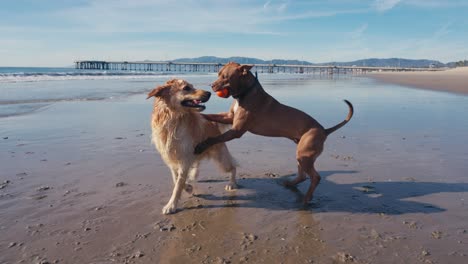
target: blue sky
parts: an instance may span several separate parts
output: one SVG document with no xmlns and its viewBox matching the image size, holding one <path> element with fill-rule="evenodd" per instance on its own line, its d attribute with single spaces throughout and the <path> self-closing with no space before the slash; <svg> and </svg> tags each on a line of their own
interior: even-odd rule
<svg viewBox="0 0 468 264">
<path fill-rule="evenodd" d="M 323 0 L 273 1 L 241 0 L 235 1 L 213 0 L 185 0 L 181 1 L 161 0 L 56 0 L 18 0 L 14 1 L 0 0 L 0 66 L 71 66 L 74 60 L 87 59 L 110 60 L 162 60 L 209 55 L 222 57 L 239 56 L 255 57 L 263 59 L 296 59 L 314 62 L 347 61 L 365 58 L 383 58 L 396 57 L 418 59 L 423 58 L 439 60 L 445 62 L 468 59 L 468 0 Z"/>
</svg>

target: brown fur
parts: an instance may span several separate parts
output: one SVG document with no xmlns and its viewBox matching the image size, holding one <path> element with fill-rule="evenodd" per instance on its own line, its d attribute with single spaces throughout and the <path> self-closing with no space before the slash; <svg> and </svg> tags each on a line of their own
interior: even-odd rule
<svg viewBox="0 0 468 264">
<path fill-rule="evenodd" d="M 183 80 L 170 80 L 165 84 L 154 89 L 148 94 L 148 98 L 155 97 L 151 121 L 152 135 L 152 140 L 164 161 L 170 169 L 173 177 L 174 187 L 171 198 L 167 204 L 162 210 L 163 214 L 175 213 L 177 207 L 177 203 L 180 198 L 183 189 L 190 193 L 192 192 L 192 186 L 186 183 L 187 175 L 192 181 L 197 177 L 199 163 L 202 159 L 213 158 L 223 171 L 231 173 L 230 183 L 226 187 L 227 191 L 237 187 L 235 179 L 236 170 L 235 163 L 228 150 L 225 144 L 219 144 L 201 155 L 194 155 L 193 149 L 197 143 L 209 137 L 215 137 L 220 135 L 221 131 L 216 123 L 208 121 L 202 117 L 199 111 L 203 111 L 204 107 L 192 107 L 183 104 L 182 101 L 193 102 L 197 102 L 196 106 L 201 102 L 206 102 L 210 96 L 210 92 L 194 89 L 191 84 Z"/>
<path fill-rule="evenodd" d="M 310 116 L 299 110 L 280 103 L 267 93 L 250 71 L 252 66 L 230 62 L 220 69 L 217 80 L 212 85 L 213 92 L 226 88 L 235 99 L 228 113 L 212 114 L 204 115 L 207 120 L 233 125 L 231 129 L 223 134 L 215 137 L 211 137 L 197 145 L 194 153 L 202 153 L 211 146 L 241 137 L 247 131 L 258 135 L 274 137 L 286 137 L 297 143 L 296 157 L 298 164 L 298 170 L 297 177 L 291 181 L 287 181 L 284 185 L 293 186 L 304 181 L 307 173 L 311 179 L 311 184 L 305 196 L 304 203 L 308 203 L 312 199 L 314 191 L 319 183 L 321 178 L 314 166 L 315 161 L 322 152 L 324 147 L 324 143 L 328 135 L 346 124 L 351 118 L 353 114 L 353 105 L 345 100 L 349 108 L 349 113 L 345 120 L 331 128 L 326 129 Z"/>
</svg>

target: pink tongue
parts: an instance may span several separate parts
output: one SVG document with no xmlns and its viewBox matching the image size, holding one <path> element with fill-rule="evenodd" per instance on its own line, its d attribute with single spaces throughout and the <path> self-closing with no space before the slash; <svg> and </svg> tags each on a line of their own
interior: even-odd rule
<svg viewBox="0 0 468 264">
<path fill-rule="evenodd" d="M 201 103 L 201 101 L 197 100 L 193 100 L 193 103 L 197 105 Z"/>
</svg>

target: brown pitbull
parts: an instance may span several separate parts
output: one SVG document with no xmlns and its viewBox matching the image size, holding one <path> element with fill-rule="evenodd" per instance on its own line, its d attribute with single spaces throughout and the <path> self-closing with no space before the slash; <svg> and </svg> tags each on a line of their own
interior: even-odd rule
<svg viewBox="0 0 468 264">
<path fill-rule="evenodd" d="M 315 160 L 322 153 L 325 141 L 328 135 L 345 125 L 351 118 L 353 114 L 353 106 L 349 101 L 345 101 L 349 108 L 349 113 L 344 121 L 330 128 L 326 129 L 313 118 L 307 114 L 299 110 L 280 103 L 266 92 L 256 78 L 250 71 L 253 66 L 231 62 L 222 67 L 218 74 L 218 79 L 211 85 L 214 92 L 227 88 L 229 94 L 235 99 L 228 113 L 202 115 L 208 120 L 226 124 L 232 124 L 232 128 L 219 136 L 210 137 L 196 146 L 195 153 L 201 153 L 213 145 L 239 138 L 247 131 L 259 135 L 273 137 L 284 137 L 293 140 L 297 145 L 296 158 L 298 162 L 298 170 L 297 177 L 291 181 L 284 182 L 288 186 L 293 186 L 304 181 L 307 173 L 312 180 L 304 199 L 304 203 L 308 203 L 312 199 L 314 191 L 319 183 L 321 178 L 319 174 L 314 167 Z"/>
</svg>

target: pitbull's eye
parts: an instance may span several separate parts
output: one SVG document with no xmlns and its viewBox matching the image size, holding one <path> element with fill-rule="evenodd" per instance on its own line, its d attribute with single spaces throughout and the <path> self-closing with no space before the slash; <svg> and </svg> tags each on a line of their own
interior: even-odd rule
<svg viewBox="0 0 468 264">
<path fill-rule="evenodd" d="M 185 91 L 189 91 L 192 89 L 188 86 L 184 86 L 183 89 Z"/>
</svg>

